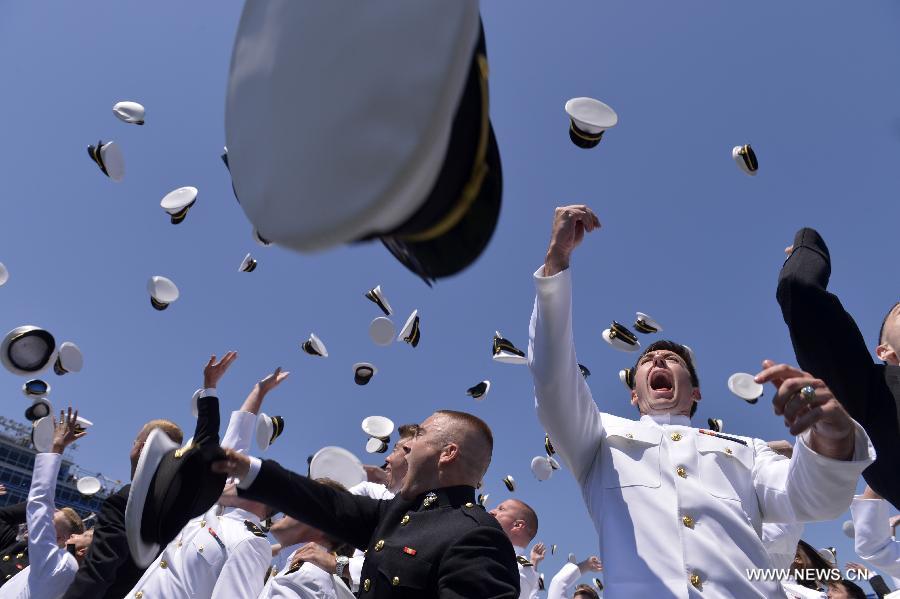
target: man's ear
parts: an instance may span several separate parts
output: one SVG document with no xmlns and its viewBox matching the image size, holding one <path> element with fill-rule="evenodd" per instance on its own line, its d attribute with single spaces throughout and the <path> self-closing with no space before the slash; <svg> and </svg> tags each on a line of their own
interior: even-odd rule
<svg viewBox="0 0 900 599">
<path fill-rule="evenodd" d="M 638 404 L 637 394 L 636 391 L 632 389 L 631 394 L 631 402 L 630 400 L 631 405 L 635 406 L 639 405 Z"/>
<path fill-rule="evenodd" d="M 439 456 L 439 462 L 442 464 L 448 464 L 458 459 L 459 455 L 459 445 L 451 442 L 444 445 Z"/>
<path fill-rule="evenodd" d="M 691 396 L 694 401 L 700 401 L 702 398 L 700 390 L 698 387 L 694 387 L 692 391 L 692 392 Z"/>
<path fill-rule="evenodd" d="M 890 345 L 886 343 L 882 343 L 876 347 L 876 354 L 881 361 L 894 364 L 898 364 L 898 357 L 896 353 Z"/>
</svg>

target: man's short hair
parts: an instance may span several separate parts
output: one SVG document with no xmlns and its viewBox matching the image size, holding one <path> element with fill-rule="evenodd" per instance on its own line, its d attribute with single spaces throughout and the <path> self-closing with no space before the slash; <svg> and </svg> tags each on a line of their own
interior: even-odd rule
<svg viewBox="0 0 900 599">
<path fill-rule="evenodd" d="M 147 435 L 155 429 L 160 429 L 174 442 L 180 445 L 182 444 L 184 439 L 182 430 L 178 425 L 171 421 L 164 419 L 154 419 L 145 424 L 141 432 L 147 432 Z"/>
<path fill-rule="evenodd" d="M 480 480 L 484 475 L 491 462 L 493 449 L 493 435 L 489 426 L 481 419 L 469 413 L 452 410 L 439 410 L 435 413 L 447 417 L 472 433 L 481 440 L 486 451 L 485 455 L 480 455 L 468 454 L 470 460 L 478 460 L 470 465 L 474 469 L 472 473 L 477 475 L 476 480 Z"/>
<path fill-rule="evenodd" d="M 62 514 L 71 534 L 83 534 L 85 529 L 82 518 L 70 507 L 64 507 L 59 510 Z"/>
<path fill-rule="evenodd" d="M 413 437 L 417 434 L 418 428 L 418 424 L 403 424 L 398 427 L 398 431 L 399 439 L 403 439 Z"/>
<path fill-rule="evenodd" d="M 526 503 L 517 499 L 511 499 L 514 501 L 521 511 L 521 519 L 525 522 L 526 532 L 529 538 L 529 543 L 537 535 L 539 524 L 538 517 L 535 511 Z"/>
<path fill-rule="evenodd" d="M 641 359 L 648 353 L 656 351 L 670 351 L 678 355 L 685 363 L 690 376 L 692 386 L 696 388 L 700 386 L 698 376 L 696 372 L 691 353 L 684 345 L 673 341 L 664 339 L 656 341 L 643 350 L 636 361 L 631 373 L 636 372 Z M 691 406 L 689 416 L 693 417 L 697 409 L 697 401 L 694 401 Z"/>
<path fill-rule="evenodd" d="M 572 599 L 599 599 L 599 595 L 595 589 L 589 585 L 585 584 L 580 584 L 575 588 L 575 592 Z"/>
<path fill-rule="evenodd" d="M 884 317 L 879 330 L 879 335 L 877 345 L 881 345 L 884 341 L 884 330 L 888 319 L 891 313 L 897 306 L 900 302 L 895 302 L 897 303 L 893 304 Z"/>
<path fill-rule="evenodd" d="M 829 586 L 838 586 L 843 588 L 851 599 L 866 599 L 866 594 L 861 587 L 846 579 L 840 579 L 842 580 L 829 582 Z"/>
</svg>

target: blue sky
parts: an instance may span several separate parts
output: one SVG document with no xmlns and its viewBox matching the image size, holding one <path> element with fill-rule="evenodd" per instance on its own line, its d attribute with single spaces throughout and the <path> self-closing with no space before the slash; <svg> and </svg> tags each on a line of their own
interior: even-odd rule
<svg viewBox="0 0 900 599">
<path fill-rule="evenodd" d="M 735 3 L 605 1 L 558 4 L 488 0 L 482 6 L 491 70 L 491 111 L 505 174 L 501 219 L 489 249 L 470 270 L 428 289 L 375 243 L 307 256 L 255 245 L 219 158 L 224 141 L 224 95 L 232 42 L 242 3 L 237 2 L 5 2 L 0 5 L 0 110 L 2 191 L 0 260 L 10 269 L 10 281 L 0 289 L 0 329 L 35 323 L 84 349 L 85 370 L 62 378 L 48 374 L 55 406 L 75 405 L 96 424 L 75 455 L 80 464 L 114 478 L 128 478 L 128 450 L 143 421 L 165 416 L 192 430 L 189 401 L 208 355 L 234 349 L 241 355 L 220 386 L 224 421 L 257 379 L 278 365 L 293 373 L 271 396 L 264 410 L 286 417 L 286 433 L 266 454 L 296 469 L 321 445 L 340 444 L 365 457 L 361 418 L 378 413 L 400 422 L 419 421 L 436 408 L 467 409 L 488 420 L 497 438 L 495 457 L 485 483 L 493 504 L 507 496 L 500 479 L 510 473 L 520 482 L 515 495 L 533 505 L 541 517 L 540 539 L 561 547 L 542 569 L 551 577 L 571 550 L 583 559 L 597 546 L 577 485 L 566 471 L 541 484 L 529 472 L 530 458 L 541 453 L 543 434 L 535 415 L 528 369 L 492 363 L 489 348 L 495 328 L 524 348 L 533 297 L 531 274 L 543 261 L 554 206 L 585 202 L 597 211 L 604 228 L 587 239 L 575 258 L 575 326 L 579 360 L 591 368 L 590 386 L 602 409 L 625 417 L 634 415 L 615 373 L 633 360 L 605 345 L 599 334 L 613 319 L 629 322 L 637 309 L 655 316 L 669 336 L 694 347 L 704 397 L 697 418 L 723 417 L 727 431 L 771 439 L 788 435 L 766 399 L 751 407 L 728 393 L 724 382 L 733 371 L 755 371 L 763 358 L 793 362 L 790 342 L 773 294 L 785 247 L 801 225 L 818 227 L 833 252 L 832 286 L 873 344 L 881 317 L 898 296 L 892 269 L 897 240 L 900 139 L 900 7 L 886 0 L 849 4 L 835 0 Z M 597 97 L 617 109 L 619 123 L 592 152 L 569 143 L 564 101 L 582 95 Z M 367 337 L 368 322 L 380 313 L 362 294 L 381 283 L 401 325 L 412 308 L 419 309 L 423 334 L 420 346 L 375 347 Z M 100 138 L 117 140 L 126 156 L 126 179 L 117 184 L 102 176 L 84 150 Z M 183 224 L 173 227 L 158 204 L 165 193 L 184 184 L 199 187 L 199 199 Z M 144 287 L 149 276 L 172 277 L 183 296 L 164 313 L 151 309 Z M 840 533 L 840 520 L 808 527 L 805 537 L 817 546 L 836 545 L 842 563 L 852 556 L 852 543 Z M 136 100 L 147 106 L 147 126 L 128 126 L 112 117 L 111 106 L 118 100 Z M 730 159 L 731 146 L 750 142 L 760 158 L 760 175 L 747 178 Z M 2 371 L 8 416 L 20 417 L 28 402 L 18 392 L 23 380 Z M 313 330 L 326 342 L 331 356 L 323 361 L 303 354 L 298 346 Z M 366 388 L 354 385 L 350 365 L 366 359 L 380 369 Z M 476 404 L 464 389 L 487 377 L 494 383 L 488 399 Z M 248 250 L 260 261 L 255 273 L 238 273 L 237 266 Z"/>
</svg>

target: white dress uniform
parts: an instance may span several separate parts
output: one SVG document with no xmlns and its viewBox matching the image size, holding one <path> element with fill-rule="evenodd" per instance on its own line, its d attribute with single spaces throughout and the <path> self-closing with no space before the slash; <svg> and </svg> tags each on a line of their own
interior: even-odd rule
<svg viewBox="0 0 900 599">
<path fill-rule="evenodd" d="M 278 573 L 268 579 L 259 599 L 337 599 L 334 583 L 332 576 L 314 564 L 306 562 L 296 568 L 289 568 Z"/>
<path fill-rule="evenodd" d="M 557 573 L 551 580 L 548 590 L 547 599 L 571 599 L 572 588 L 577 582 L 582 575 L 578 565 L 567 562 Z"/>
<path fill-rule="evenodd" d="M 58 547 L 56 532 L 53 520 L 55 512 L 55 491 L 62 455 L 55 453 L 40 453 L 35 456 L 33 475 L 26 508 L 26 520 L 29 533 L 28 544 L 30 565 L 11 578 L 0 590 L 0 599 L 55 599 L 62 596 L 74 579 L 78 568 L 77 560 L 64 548 Z"/>
<path fill-rule="evenodd" d="M 530 563 L 529 555 L 524 547 L 514 546 L 518 564 L 520 585 L 520 599 L 534 599 L 538 597 L 539 585 L 539 575 L 534 565 Z"/>
<path fill-rule="evenodd" d="M 775 453 L 760 439 L 742 438 L 747 445 L 698 433 L 686 415 L 641 416 L 640 422 L 600 412 L 577 365 L 572 328 L 571 268 L 547 278 L 540 269 L 534 274 L 537 296 L 530 326 L 529 363 L 533 375 L 538 416 L 556 449 L 577 480 L 599 536 L 599 548 L 605 567 L 606 598 L 627 597 L 762 597 L 766 599 L 784 596 L 778 581 L 750 581 L 746 571 L 773 566 L 760 538 L 762 521 L 790 523 L 833 519 L 847 509 L 861 473 L 876 455 L 864 430 L 857 423 L 852 461 L 833 460 L 812 452 L 807 443 L 808 432 L 797 439 L 791 460 Z"/>
<path fill-rule="evenodd" d="M 788 569 L 795 558 L 798 544 L 804 531 L 804 525 L 797 523 L 793 524 L 775 523 L 763 523 L 761 539 L 771 559 L 773 567 L 779 569 Z"/>
<path fill-rule="evenodd" d="M 379 500 L 390 500 L 394 498 L 395 494 L 382 484 L 364 481 L 349 488 L 349 492 L 355 495 L 368 497 Z M 365 558 L 365 553 L 357 548 L 351 558 L 347 567 L 351 582 L 351 588 L 354 593 L 358 592 L 361 573 Z"/>
<path fill-rule="evenodd" d="M 227 508 L 219 515 L 220 508 L 214 505 L 206 514 L 190 521 L 180 533 L 145 572 L 128 596 L 137 599 L 222 599 L 236 597 L 256 597 L 263 587 L 265 575 L 271 560 L 271 546 L 266 536 L 261 530 L 258 516 L 240 508 Z M 247 452 L 255 430 L 257 415 L 248 412 L 234 411 L 221 444 L 241 452 Z"/>
<path fill-rule="evenodd" d="M 864 560 L 873 566 L 894 577 L 900 577 L 900 542 L 891 537 L 891 529 L 888 522 L 890 515 L 888 502 L 883 499 L 865 499 L 860 496 L 855 496 L 851 504 L 851 511 L 855 532 L 855 552 Z"/>
</svg>

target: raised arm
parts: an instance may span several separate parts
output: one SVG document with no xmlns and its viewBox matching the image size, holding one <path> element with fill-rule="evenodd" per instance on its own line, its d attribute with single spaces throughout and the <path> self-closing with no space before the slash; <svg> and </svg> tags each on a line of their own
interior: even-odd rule
<svg viewBox="0 0 900 599">
<path fill-rule="evenodd" d="M 240 409 L 231 413 L 230 419 L 221 443 L 222 448 L 230 448 L 243 453 L 249 451 L 256 429 L 257 419 L 266 395 L 288 377 L 290 373 L 281 371 L 280 367 L 254 385 Z"/>
<path fill-rule="evenodd" d="M 603 568 L 600 560 L 595 556 L 591 556 L 578 564 L 566 563 L 552 579 L 548 588 L 548 592 L 547 599 L 569 599 L 571 590 L 582 575 L 589 572 L 600 572 Z"/>
<path fill-rule="evenodd" d="M 827 291 L 831 270 L 829 251 L 823 239 L 813 228 L 803 228 L 796 233 L 793 246 L 788 249 L 790 254 L 780 271 L 776 296 L 789 330 L 795 353 L 800 367 L 825 381 L 854 419 L 866 426 L 867 393 L 864 384 L 868 381 L 873 362 L 864 338 L 852 317 L 846 312 L 837 296 Z"/>
<path fill-rule="evenodd" d="M 855 550 L 858 555 L 875 567 L 894 577 L 900 576 L 900 541 L 895 541 L 891 536 L 890 516 L 888 503 L 868 487 L 863 495 L 854 497 L 850 507 L 855 531 Z"/>
<path fill-rule="evenodd" d="M 271 460 L 263 461 L 226 449 L 226 459 L 213 465 L 215 471 L 238 477 L 241 481 L 239 488 L 240 496 L 263 503 L 355 547 L 367 547 L 380 516 L 381 501 L 354 495 L 345 491 L 339 491 L 288 470 Z"/>
<path fill-rule="evenodd" d="M 569 263 L 572 251 L 580 244 L 585 234 L 600 226 L 596 216 L 585 206 L 570 206 L 556 209 L 550 245 L 544 265 L 534 274 L 536 297 L 529 333 L 528 360 L 535 384 L 535 400 L 538 416 L 557 451 L 578 480 L 582 480 L 594 458 L 602 430 L 599 412 L 577 363 L 572 326 L 572 284 Z"/>
</svg>

